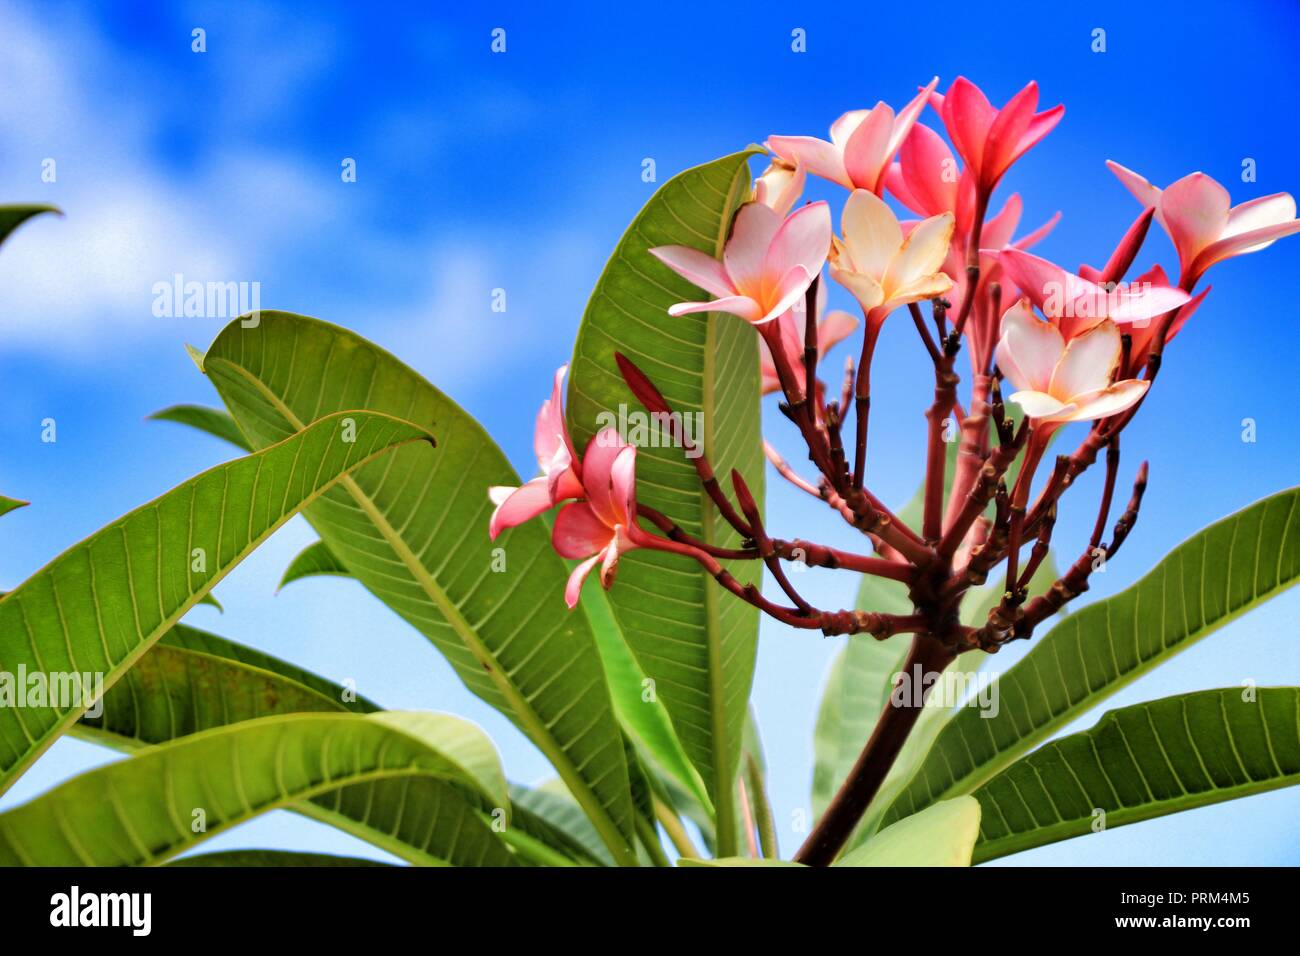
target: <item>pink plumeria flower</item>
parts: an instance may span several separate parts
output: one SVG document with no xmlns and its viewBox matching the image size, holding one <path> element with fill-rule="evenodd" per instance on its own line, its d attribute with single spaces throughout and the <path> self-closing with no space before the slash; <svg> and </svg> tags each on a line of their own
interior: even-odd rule
<svg viewBox="0 0 1300 956">
<path fill-rule="evenodd" d="M 1063 104 L 1037 114 L 1038 90 L 1036 82 L 1031 82 L 1009 100 L 1000 110 L 993 107 L 980 89 L 963 77 L 957 77 L 946 95 L 932 94 L 929 100 L 940 114 L 953 145 L 974 175 L 979 188 L 988 195 L 1010 166 L 1051 131 L 1064 113 Z"/>
<path fill-rule="evenodd" d="M 1190 290 L 1204 273 L 1217 262 L 1265 248 L 1280 238 L 1300 231 L 1300 220 L 1296 220 L 1296 202 L 1289 193 L 1277 193 L 1245 202 L 1233 207 L 1227 189 L 1202 172 L 1191 173 L 1162 190 L 1134 172 L 1109 160 L 1107 166 L 1143 205 L 1154 208 L 1156 219 L 1171 237 L 1179 255 L 1181 271 L 1179 285 Z"/>
<path fill-rule="evenodd" d="M 767 206 L 784 219 L 802 195 L 806 182 L 806 172 L 802 166 L 791 167 L 779 162 L 773 162 L 755 182 L 752 199 Z"/>
<path fill-rule="evenodd" d="M 887 104 L 880 102 L 872 109 L 846 112 L 830 127 L 831 142 L 804 136 L 771 136 L 766 144 L 767 148 L 785 163 L 792 166 L 802 165 L 810 172 L 851 189 L 866 189 L 879 196 L 883 192 L 886 172 L 939 81 L 936 76 L 897 116 Z"/>
<path fill-rule="evenodd" d="M 497 507 L 490 519 L 489 534 L 494 541 L 502 531 L 528 521 L 562 501 L 579 497 L 582 493 L 581 471 L 565 421 L 562 403 L 561 384 L 568 366 L 562 366 L 556 371 L 551 397 L 543 403 L 536 420 L 534 435 L 534 449 L 542 474 L 519 487 L 497 486 L 489 488 L 489 497 Z"/>
<path fill-rule="evenodd" d="M 807 319 L 806 311 L 796 307 L 777 319 L 778 338 L 782 352 L 800 388 L 806 388 L 803 360 Z M 845 311 L 833 310 L 822 318 L 826 297 L 826 287 L 824 283 L 818 286 L 816 301 L 819 358 L 823 358 L 829 350 L 855 331 L 860 322 Z M 781 391 L 781 385 L 766 338 L 760 338 L 760 370 L 763 395 Z"/>
<path fill-rule="evenodd" d="M 1037 320 L 1027 300 L 1023 299 L 1005 313 L 995 359 L 1004 377 L 1018 389 L 1007 397 L 1038 425 L 1052 428 L 1068 422 L 1105 418 L 1123 411 L 1135 404 L 1149 387 L 1149 382 L 1134 379 L 1112 382 L 1112 376 L 1122 356 L 1121 334 L 1113 321 L 1106 319 L 1067 342 L 1056 325 Z"/>
<path fill-rule="evenodd" d="M 1002 270 L 1069 341 L 1107 319 L 1124 326 L 1144 327 L 1154 324 L 1153 320 L 1181 306 L 1191 298 L 1184 290 L 1152 283 L 1153 273 L 1127 285 L 1119 284 L 1112 288 L 1103 287 L 1046 260 L 1015 248 L 1004 248 L 998 256 Z"/>
<path fill-rule="evenodd" d="M 616 429 L 606 428 L 592 439 L 583 458 L 584 500 L 566 505 L 556 517 L 552 535 L 553 548 L 565 559 L 586 559 L 571 572 L 565 591 L 565 600 L 571 610 L 578 604 L 582 586 L 591 571 L 599 564 L 601 585 L 607 589 L 612 585 L 621 555 L 637 547 L 645 536 L 636 523 L 635 472 L 636 448 L 622 440 Z"/>
<path fill-rule="evenodd" d="M 851 194 L 845 205 L 842 216 L 843 239 L 835 238 L 831 254 L 830 275 L 854 295 L 865 313 L 879 322 L 895 307 L 941 295 L 951 287 L 953 281 L 940 270 L 949 248 L 954 222 L 951 212 L 934 216 L 915 225 L 905 239 L 896 216 L 884 201 L 868 190 L 858 189 Z"/>
<path fill-rule="evenodd" d="M 664 264 L 705 291 L 717 297 L 714 301 L 677 303 L 668 309 L 670 315 L 717 311 L 729 312 L 757 325 L 772 321 L 798 303 L 824 265 L 831 243 L 831 222 L 828 204 L 822 200 L 804 206 L 784 219 L 770 207 L 760 202 L 746 203 L 738 212 L 720 262 L 699 250 L 684 246 L 663 246 L 648 250 Z"/>
</svg>

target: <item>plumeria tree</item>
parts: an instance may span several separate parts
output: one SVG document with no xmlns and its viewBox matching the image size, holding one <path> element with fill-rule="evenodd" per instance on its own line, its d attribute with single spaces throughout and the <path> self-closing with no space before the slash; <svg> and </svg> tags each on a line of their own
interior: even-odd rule
<svg viewBox="0 0 1300 956">
<path fill-rule="evenodd" d="M 0 789 L 64 732 L 136 752 L 0 815 L 0 863 L 163 862 L 255 814 L 282 806 L 350 832 L 410 862 L 500 866 L 779 863 L 758 724 L 748 705 L 760 616 L 792 629 L 846 637 L 819 710 L 810 826 L 792 861 L 808 865 L 969 864 L 1093 831 L 1300 782 L 1299 687 L 1205 690 L 1109 711 L 1092 730 L 1053 740 L 1055 732 L 1126 684 L 1300 577 L 1297 489 L 1282 491 L 1191 537 L 1126 592 L 1066 613 L 1133 531 L 1149 478 L 1147 464 L 1121 465 L 1121 438 L 1153 389 L 1170 344 L 1207 299 L 1207 269 L 1300 230 L 1292 197 L 1284 192 L 1234 205 L 1221 185 L 1196 172 L 1161 190 L 1122 166 L 1109 165 L 1142 207 L 1102 266 L 1070 270 L 1027 252 L 1059 218 L 1019 236 L 1021 198 L 996 194 L 1017 160 L 1058 126 L 1064 107 L 1040 111 L 1033 82 L 997 109 L 963 77 L 940 95 L 936 78 L 897 114 L 885 103 L 841 115 L 824 139 L 770 136 L 766 171 L 751 179 L 755 147 L 684 172 L 663 186 L 633 222 L 597 283 L 569 365 L 558 370 L 534 425 L 539 476 L 522 482 L 476 422 L 397 359 L 345 329 L 300 316 L 268 311 L 232 322 L 197 360 L 227 410 L 178 405 L 158 415 L 215 433 L 246 453 L 189 481 L 70 549 L 0 601 L 0 670 L 100 675 L 104 694 L 0 706 Z M 297 512 L 321 534 L 284 574 L 352 576 L 436 645 L 471 691 L 508 716 L 556 767 L 554 784 L 529 789 L 509 783 L 492 745 L 475 725 L 444 714 L 393 712 L 289 663 L 178 622 L 242 558 Z M 895 511 L 870 489 L 873 472 L 910 467 L 871 442 L 872 367 L 881 327 L 892 318 L 915 327 L 918 371 L 934 381 L 916 498 Z M 766 469 L 824 505 L 857 546 L 780 537 L 782 521 L 763 507 Z M 858 592 L 841 607 L 815 607 L 795 583 L 807 566 L 838 571 Z M 762 436 L 759 399 L 769 392 L 807 460 L 790 463 Z M 1011 641 L 1035 639 L 1035 648 L 989 685 L 954 684 Z M 1138 266 L 1153 220 L 1174 240 L 1178 270 Z M 185 857 L 188 864 L 324 862 L 299 855 L 257 851 Z M 1065 507 L 1090 516 L 1087 541 L 1057 542 L 1052 532 Z M 843 204 L 801 201 L 810 176 L 844 187 Z M 1094 465 L 1103 473 L 1095 502 L 1072 490 Z M 853 345 L 842 375 L 824 375 L 830 348 Z M 832 285 L 861 313 L 827 310 Z M 951 142 L 921 120 L 928 107 Z M 975 706 L 990 687 L 1001 706 Z"/>
</svg>

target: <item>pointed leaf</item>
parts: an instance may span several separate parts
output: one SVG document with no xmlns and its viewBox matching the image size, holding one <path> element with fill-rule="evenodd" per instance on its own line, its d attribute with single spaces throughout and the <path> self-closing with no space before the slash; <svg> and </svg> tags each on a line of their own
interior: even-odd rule
<svg viewBox="0 0 1300 956">
<path fill-rule="evenodd" d="M 4 243 L 11 233 L 28 220 L 39 214 L 46 213 L 53 213 L 61 216 L 62 212 L 55 206 L 43 204 L 10 204 L 0 206 L 0 244 Z"/>
<path fill-rule="evenodd" d="M 230 443 L 246 451 L 252 451 L 251 447 L 232 417 L 224 410 L 198 405 L 187 404 L 171 406 L 147 416 L 149 420 L 167 421 L 182 424 L 207 433 Z"/>
<path fill-rule="evenodd" d="M 303 549 L 291 562 L 285 572 L 279 585 L 282 588 L 293 581 L 312 576 L 333 576 L 352 577 L 351 573 L 333 553 L 323 541 L 317 541 Z"/>
<path fill-rule="evenodd" d="M 1052 842 L 1091 833 L 1099 821 L 1106 829 L 1300 783 L 1300 687 L 1204 690 L 1106 712 L 1094 728 L 1050 742 L 1012 765 L 974 792 L 985 813 L 974 860 L 980 862 Z"/>
<path fill-rule="evenodd" d="M 683 244 L 720 256 L 735 209 L 748 197 L 751 179 L 747 161 L 758 151 L 747 150 L 683 172 L 663 185 L 637 216 L 613 253 L 591 297 L 575 346 L 568 397 L 567 421 L 580 449 L 612 412 L 618 422 L 619 409 L 645 414 L 619 375 L 613 353 L 622 351 L 652 379 L 675 410 L 689 417 L 688 424 L 719 476 L 738 468 L 761 503 L 764 465 L 759 424 L 758 336 L 743 320 L 721 313 L 669 317 L 666 309 L 676 302 L 699 300 L 700 291 L 655 260 L 647 250 L 657 245 Z M 642 550 L 624 556 L 610 601 L 630 648 L 666 706 L 681 744 L 701 775 L 718 811 L 725 852 L 734 851 L 735 811 L 732 796 L 756 651 L 757 611 L 724 595 L 706 573 L 679 558 Z M 736 547 L 739 537 L 718 515 L 681 448 L 661 447 L 647 435 L 638 458 L 638 495 L 643 502 L 670 515 L 686 532 L 722 546 Z M 761 570 L 755 562 L 733 562 L 728 568 L 743 582 L 758 582 Z"/>
<path fill-rule="evenodd" d="M 299 714 L 264 718 L 214 729 L 144 750 L 131 757 L 84 773 L 33 800 L 0 815 L 0 865 L 136 865 L 158 863 L 259 814 L 304 801 L 350 783 L 411 777 L 443 783 L 445 803 L 432 821 L 448 831 L 441 843 L 450 848 L 445 862 L 460 865 L 512 865 L 514 858 L 474 809 L 471 801 L 503 799 L 504 784 L 490 743 L 472 724 L 444 715 L 384 712 L 377 714 Z M 191 826 L 201 818 L 204 828 Z"/>
<path fill-rule="evenodd" d="M 246 436 L 259 448 L 335 409 L 358 404 L 376 410 L 397 409 L 415 421 L 436 424 L 440 446 L 436 459 L 400 452 L 375 467 L 362 469 L 304 512 L 327 546 L 364 585 L 439 647 L 469 689 L 510 717 L 547 756 L 621 861 L 632 863 L 632 803 L 622 738 L 586 617 L 566 610 L 562 596 L 568 568 L 551 549 L 546 529 L 537 521 L 509 531 L 494 543 L 488 538 L 489 486 L 521 483 L 502 453 L 470 416 L 395 358 L 355 334 L 320 321 L 286 313 L 263 311 L 255 328 L 235 319 L 217 338 L 202 364 Z"/>
<path fill-rule="evenodd" d="M 112 685 L 142 654 L 240 561 L 301 508 L 346 473 L 400 446 L 419 442 L 423 461 L 433 456 L 430 435 L 418 426 L 378 413 L 352 412 L 332 416 L 264 451 L 215 467 L 117 520 L 60 556 L 0 600 L 0 671 L 36 673 L 65 677 L 84 674 L 88 685 L 100 674 L 104 688 Z M 85 694 L 60 694 L 58 704 L 0 707 L 0 792 L 7 788 L 89 705 Z"/>
</svg>

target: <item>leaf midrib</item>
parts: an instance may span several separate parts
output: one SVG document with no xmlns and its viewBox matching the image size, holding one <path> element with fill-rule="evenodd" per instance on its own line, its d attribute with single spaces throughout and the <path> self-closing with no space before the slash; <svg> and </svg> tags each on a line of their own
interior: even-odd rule
<svg viewBox="0 0 1300 956">
<path fill-rule="evenodd" d="M 583 807 L 614 856 L 623 865 L 636 865 L 636 861 L 618 827 L 539 717 L 512 682 L 506 678 L 504 669 L 451 600 L 369 497 L 350 476 L 344 476 L 339 482 L 367 515 L 431 601 L 435 604 L 466 647 L 480 662 L 528 731 L 529 735 L 554 766 L 576 799 Z M 285 418 L 296 431 L 306 427 L 287 405 L 258 378 L 239 365 L 217 357 L 213 360 L 237 373 L 263 395 Z"/>
<path fill-rule="evenodd" d="M 726 686 L 723 671 L 721 636 L 722 624 L 717 590 L 709 580 L 703 585 L 708 646 L 710 702 L 710 721 L 713 737 L 714 797 L 717 819 L 718 856 L 733 856 L 736 849 L 735 801 L 732 794 L 726 714 Z M 710 410 L 705 417 L 705 448 L 714 448 L 716 413 L 715 349 L 718 326 L 723 314 L 712 312 L 708 314 L 704 356 L 701 408 Z M 717 545 L 716 509 L 702 485 L 699 490 L 703 540 L 710 544 Z M 748 162 L 742 162 L 735 173 L 723 209 L 732 210 L 739 184 L 748 178 Z M 714 258 L 721 258 L 731 217 L 725 217 L 715 241 Z"/>
</svg>

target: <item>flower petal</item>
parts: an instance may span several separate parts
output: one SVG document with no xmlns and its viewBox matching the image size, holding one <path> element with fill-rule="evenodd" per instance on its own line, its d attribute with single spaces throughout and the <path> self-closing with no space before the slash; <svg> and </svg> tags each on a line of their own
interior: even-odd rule
<svg viewBox="0 0 1300 956">
<path fill-rule="evenodd" d="M 1222 186 L 1204 173 L 1194 172 L 1172 184 L 1162 192 L 1160 207 L 1166 229 L 1173 240 L 1183 266 L 1190 266 L 1202 250 L 1219 239 L 1227 226 L 1231 198 Z"/>
<path fill-rule="evenodd" d="M 1121 356 L 1122 346 L 1120 333 L 1113 321 L 1104 320 L 1069 341 L 1054 371 L 1047 392 L 1064 402 L 1072 402 L 1075 397 L 1104 389 L 1110 384 L 1110 376 Z"/>
<path fill-rule="evenodd" d="M 824 354 L 855 331 L 859 324 L 859 320 L 850 314 L 841 310 L 832 310 L 818 326 L 818 345 L 819 353 Z"/>
<path fill-rule="evenodd" d="M 1076 397 L 1073 410 L 1064 414 L 1057 420 L 1066 421 L 1080 421 L 1106 418 L 1126 410 L 1136 403 L 1145 393 L 1150 385 L 1150 381 L 1131 379 L 1115 383 L 1101 390 Z"/>
<path fill-rule="evenodd" d="M 757 322 L 762 318 L 763 312 L 757 301 L 747 296 L 726 296 L 707 302 L 683 303 L 675 304 L 668 309 L 668 314 L 675 317 L 687 314 L 710 312 L 727 312 L 738 316 L 750 322 Z"/>
<path fill-rule="evenodd" d="M 956 159 L 937 132 L 918 122 L 904 142 L 899 155 L 904 186 L 917 200 L 918 206 L 908 206 L 925 217 L 956 210 L 960 177 Z"/>
<path fill-rule="evenodd" d="M 734 219 L 731 234 L 724 247 L 723 260 L 726 272 L 736 292 L 759 299 L 765 260 L 774 237 L 782 224 L 782 218 L 768 206 L 755 202 L 750 202 L 743 205 Z"/>
<path fill-rule="evenodd" d="M 892 157 L 887 151 L 894 124 L 894 112 L 885 102 L 880 102 L 867 115 L 854 131 L 844 147 L 844 166 L 855 187 L 869 190 L 877 194 L 884 171 Z"/>
<path fill-rule="evenodd" d="M 766 148 L 788 165 L 802 166 L 810 173 L 852 189 L 853 185 L 845 169 L 841 148 L 833 144 L 813 137 L 799 136 L 771 136 L 766 143 Z"/>
<path fill-rule="evenodd" d="M 575 502 L 565 506 L 557 513 L 552 533 L 552 544 L 555 551 L 562 557 L 571 559 L 587 557 L 603 549 L 609 542 L 613 534 L 612 528 L 606 525 L 587 502 Z"/>
<path fill-rule="evenodd" d="M 1119 180 L 1144 207 L 1154 208 L 1156 221 L 1160 223 L 1162 227 L 1167 229 L 1161 211 L 1161 189 L 1153 185 L 1143 177 L 1113 161 L 1107 160 L 1106 165 Z"/>
<path fill-rule="evenodd" d="M 802 165 L 794 168 L 773 162 L 756 181 L 754 191 L 754 200 L 768 206 L 781 217 L 785 217 L 803 193 L 806 183 L 806 170 Z"/>
<path fill-rule="evenodd" d="M 776 232 L 766 253 L 763 265 L 763 290 L 769 297 L 794 266 L 801 266 L 810 278 L 820 274 L 829 253 L 833 231 L 829 206 L 825 201 L 818 201 L 804 206 L 784 220 Z"/>
<path fill-rule="evenodd" d="M 942 103 L 942 117 L 953 144 L 968 166 L 978 174 L 986 139 L 997 114 L 981 90 L 964 77 L 959 76 L 952 84 Z"/>
<path fill-rule="evenodd" d="M 903 242 L 902 231 L 894 214 L 883 200 L 868 190 L 858 188 L 849 196 L 842 213 L 842 230 L 850 261 L 849 266 L 853 271 L 866 274 L 878 280 L 883 276 L 891 260 Z"/>
<path fill-rule="evenodd" d="M 884 292 L 878 281 L 870 275 L 840 268 L 833 262 L 829 271 L 831 278 L 846 288 L 858 302 L 865 313 L 882 304 L 884 300 Z"/>
<path fill-rule="evenodd" d="M 981 182 L 989 187 L 1000 178 L 1020 154 L 1018 148 L 1022 138 L 1028 130 L 1037 106 L 1038 90 L 1036 82 L 1031 81 L 1008 101 L 997 113 L 989 129 L 979 170 Z"/>
<path fill-rule="evenodd" d="M 553 504 L 549 490 L 547 477 L 538 477 L 515 489 L 509 489 L 510 494 L 502 496 L 502 488 L 491 489 L 488 493 L 497 506 L 490 519 L 489 526 L 489 535 L 494 541 L 501 532 L 519 525 L 548 510 Z"/>
<path fill-rule="evenodd" d="M 1021 299 L 1004 314 L 1001 323 L 1001 333 L 995 356 L 996 364 L 1008 381 L 1021 390 L 1047 392 L 1054 371 L 1064 352 L 1065 344 L 1060 332 L 1055 326 L 1037 319 L 1025 299 Z"/>
<path fill-rule="evenodd" d="M 954 217 L 952 213 L 944 213 L 920 222 L 909 234 L 890 262 L 881 283 L 888 298 L 893 298 L 895 293 L 925 277 L 938 273 L 947 255 L 954 226 Z M 944 288 L 950 287 L 950 279 Z"/>
<path fill-rule="evenodd" d="M 630 447 L 615 428 L 607 427 L 598 432 L 589 442 L 582 460 L 582 478 L 587 499 L 594 513 L 610 527 L 619 522 L 623 514 L 615 500 L 613 468 L 620 455 Z"/>
<path fill-rule="evenodd" d="M 722 263 L 705 253 L 693 248 L 682 246 L 663 246 L 649 249 L 650 253 L 678 274 L 710 294 L 718 297 L 734 295 L 736 290 Z"/>
<path fill-rule="evenodd" d="M 1278 239 L 1300 231 L 1300 220 L 1294 220 L 1264 227 L 1229 237 L 1214 243 L 1202 250 L 1193 263 L 1190 274 L 1195 277 L 1199 277 L 1212 265 L 1228 258 L 1257 251 L 1266 247 Z"/>
<path fill-rule="evenodd" d="M 575 568 L 568 579 L 565 590 L 565 601 L 570 610 L 575 609 L 580 600 L 581 589 L 587 577 L 601 559 L 601 555 L 597 554 L 582 563 Z"/>
<path fill-rule="evenodd" d="M 1074 406 L 1060 401 L 1054 397 L 1043 392 L 1032 390 L 1019 390 L 1008 396 L 1007 400 L 1020 406 L 1025 415 L 1031 418 L 1041 420 L 1052 420 L 1058 415 L 1072 411 Z"/>
</svg>

